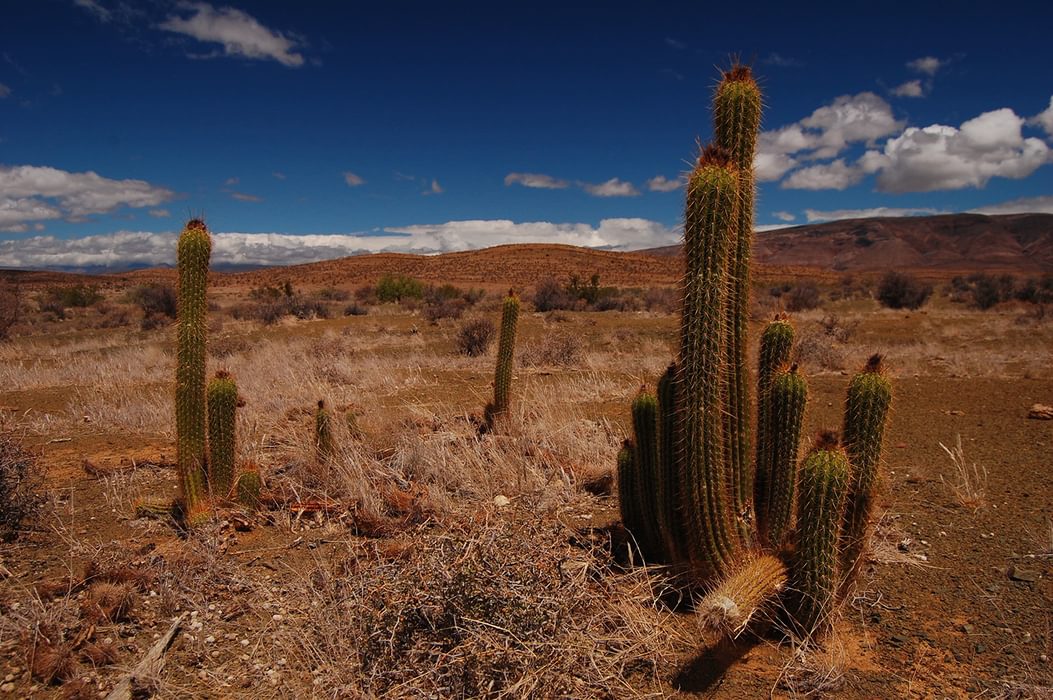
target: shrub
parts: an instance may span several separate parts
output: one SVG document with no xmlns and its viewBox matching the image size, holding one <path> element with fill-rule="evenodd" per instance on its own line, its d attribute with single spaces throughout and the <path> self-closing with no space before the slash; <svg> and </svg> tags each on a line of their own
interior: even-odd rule
<svg viewBox="0 0 1053 700">
<path fill-rule="evenodd" d="M 446 299 L 433 303 L 425 304 L 422 314 L 425 319 L 432 324 L 437 324 L 439 320 L 446 318 L 460 319 L 468 305 L 462 298 L 455 298 L 453 299 Z"/>
<path fill-rule="evenodd" d="M 44 291 L 45 298 L 51 305 L 63 308 L 86 308 L 94 305 L 102 300 L 103 296 L 96 287 L 83 284 L 65 287 L 50 287 Z"/>
<path fill-rule="evenodd" d="M 533 304 L 536 311 L 543 312 L 573 309 L 575 305 L 575 299 L 571 297 L 560 283 L 553 277 L 548 277 L 537 283 L 533 299 Z"/>
<path fill-rule="evenodd" d="M 368 307 L 356 301 L 349 304 L 344 308 L 343 313 L 344 316 L 360 316 L 368 314 Z"/>
<path fill-rule="evenodd" d="M 803 282 L 795 285 L 784 295 L 785 306 L 788 311 L 796 312 L 813 309 L 819 307 L 821 302 L 820 293 L 817 285 L 813 282 Z"/>
<path fill-rule="evenodd" d="M 325 287 L 315 292 L 312 296 L 317 299 L 323 301 L 332 301 L 341 302 L 349 300 L 352 294 L 349 291 L 332 287 Z"/>
<path fill-rule="evenodd" d="M 459 353 L 470 356 L 478 356 L 486 353 L 496 333 L 495 324 L 489 319 L 478 318 L 462 323 L 458 333 L 456 342 Z"/>
<path fill-rule="evenodd" d="M 171 285 L 155 283 L 136 287 L 129 294 L 129 299 L 143 311 L 143 319 L 140 326 L 144 330 L 151 330 L 165 324 L 167 319 L 175 319 L 177 314 L 177 298 L 175 290 Z"/>
<path fill-rule="evenodd" d="M 675 289 L 667 287 L 653 287 L 646 290 L 643 300 L 645 308 L 649 311 L 660 313 L 672 313 L 676 311 L 678 306 L 678 297 Z"/>
<path fill-rule="evenodd" d="M 400 302 L 407 298 L 420 299 L 424 297 L 424 286 L 419 280 L 405 275 L 392 275 L 388 274 L 381 278 L 376 285 L 376 296 L 380 302 Z"/>
<path fill-rule="evenodd" d="M 567 366 L 579 364 L 583 354 L 580 337 L 569 333 L 558 332 L 546 336 L 542 341 L 529 347 L 522 357 L 522 363 L 526 366 Z"/>
<path fill-rule="evenodd" d="M 889 272 L 882 278 L 877 291 L 877 299 L 883 305 L 889 308 L 914 310 L 920 308 L 927 300 L 931 294 L 932 286 L 922 282 L 913 276 L 897 272 Z"/>
<path fill-rule="evenodd" d="M 25 451 L 19 441 L 9 435 L 0 435 L 0 541 L 11 541 L 16 538 L 21 527 L 38 514 L 44 500 L 41 490 L 43 483 L 43 474 L 33 457 Z"/>
<path fill-rule="evenodd" d="M 2 281 L 0 285 L 0 341 L 8 340 L 11 328 L 18 322 L 21 314 L 22 296 L 20 285 L 16 282 Z"/>
</svg>

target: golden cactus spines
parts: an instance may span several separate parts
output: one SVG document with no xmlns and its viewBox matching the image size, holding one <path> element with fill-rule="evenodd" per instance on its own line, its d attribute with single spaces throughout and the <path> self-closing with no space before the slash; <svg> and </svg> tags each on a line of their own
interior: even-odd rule
<svg viewBox="0 0 1053 700">
<path fill-rule="evenodd" d="M 752 246 L 755 188 L 753 165 L 761 117 L 762 103 L 760 91 L 749 67 L 736 64 L 724 73 L 713 98 L 714 134 L 716 144 L 728 153 L 738 172 L 737 185 L 737 205 L 734 218 L 732 251 L 728 264 L 729 279 L 726 305 L 725 344 L 725 369 L 724 450 L 729 472 L 729 484 L 734 512 L 738 515 L 737 523 L 740 535 L 748 539 L 750 532 L 750 512 L 753 495 L 753 477 L 750 432 L 751 413 L 749 368 L 747 358 L 750 276 L 750 259 Z"/>
<path fill-rule="evenodd" d="M 330 411 L 326 408 L 324 400 L 319 400 L 315 414 L 314 433 L 315 458 L 320 462 L 330 461 L 335 455 L 336 451 L 335 441 L 333 433 L 332 417 Z"/>
<path fill-rule="evenodd" d="M 757 554 L 747 560 L 706 594 L 696 607 L 701 622 L 706 627 L 723 632 L 733 637 L 739 636 L 759 613 L 785 589 L 789 576 L 788 568 L 782 560 L 772 555 Z"/>
<path fill-rule="evenodd" d="M 185 514 L 196 514 L 206 495 L 206 402 L 207 286 L 211 247 L 211 239 L 205 223 L 199 219 L 192 219 L 186 225 L 179 238 L 177 252 L 178 275 L 177 288 L 177 320 L 176 419 L 177 449 L 177 463 Z"/>
<path fill-rule="evenodd" d="M 495 429 L 497 421 L 508 412 L 510 404 L 513 366 L 520 302 L 514 291 L 510 289 L 508 295 L 503 302 L 499 341 L 495 368 L 493 401 L 486 407 L 486 423 L 490 429 Z"/>
</svg>

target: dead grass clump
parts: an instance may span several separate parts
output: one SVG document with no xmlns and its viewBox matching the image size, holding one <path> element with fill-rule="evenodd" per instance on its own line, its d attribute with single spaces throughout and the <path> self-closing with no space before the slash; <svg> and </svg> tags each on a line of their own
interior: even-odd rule
<svg viewBox="0 0 1053 700">
<path fill-rule="evenodd" d="M 584 353 L 580 336 L 565 332 L 558 332 L 547 335 L 538 342 L 532 345 L 521 354 L 520 363 L 526 367 L 549 366 L 563 367 L 581 364 Z"/>
<path fill-rule="evenodd" d="M 941 474 L 941 480 L 951 491 L 960 505 L 977 510 L 984 505 L 988 478 L 988 473 L 986 467 L 973 462 L 970 466 L 965 459 L 960 433 L 956 438 L 956 445 L 950 449 L 941 442 L 939 445 L 950 458 L 954 467 L 954 472 L 949 482 Z"/>
<path fill-rule="evenodd" d="M 119 652 L 116 646 L 111 642 L 102 641 L 98 642 L 88 642 L 80 648 L 79 653 L 81 659 L 95 667 L 107 666 L 115 663 L 119 657 Z"/>
<path fill-rule="evenodd" d="M 32 455 L 22 448 L 21 442 L 11 435 L 0 435 L 0 541 L 10 541 L 16 538 L 23 526 L 38 516 L 45 499 L 42 493 L 43 481 L 43 474 Z"/>
<path fill-rule="evenodd" d="M 60 684 L 74 676 L 78 671 L 78 666 L 71 643 L 59 640 L 57 633 L 46 634 L 47 630 L 39 627 L 24 636 L 27 664 L 34 678 L 49 684 L 53 683 Z"/>
<path fill-rule="evenodd" d="M 846 663 L 846 651 L 835 639 L 828 639 L 822 647 L 814 646 L 803 646 L 796 649 L 792 659 L 783 667 L 776 685 L 790 693 L 792 697 L 824 697 L 841 689 L 844 683 L 844 670 Z"/>
<path fill-rule="evenodd" d="M 85 618 L 93 623 L 111 623 L 124 621 L 134 607 L 137 596 L 135 591 L 130 584 L 115 584 L 107 582 L 99 582 L 91 585 L 81 605 L 82 612 Z"/>
<path fill-rule="evenodd" d="M 322 564 L 310 581 L 311 608 L 298 627 L 278 630 L 273 654 L 295 656 L 300 667 L 315 669 L 315 691 L 324 695 L 387 697 L 571 697 L 610 698 L 655 693 L 660 686 L 656 671 L 660 661 L 672 653 L 669 630 L 644 579 L 612 575 L 601 555 L 568 546 L 566 531 L 559 523 L 530 521 L 529 514 L 519 513 L 519 523 L 502 520 L 436 532 L 417 532 L 412 549 L 400 548 L 398 559 L 353 557 L 355 564 Z"/>
</svg>

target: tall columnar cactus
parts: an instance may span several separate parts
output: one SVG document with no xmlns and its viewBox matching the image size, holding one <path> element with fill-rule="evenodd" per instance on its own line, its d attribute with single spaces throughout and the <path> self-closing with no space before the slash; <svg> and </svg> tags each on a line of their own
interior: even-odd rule
<svg viewBox="0 0 1053 700">
<path fill-rule="evenodd" d="M 848 456 L 837 444 L 836 434 L 820 435 L 801 467 L 797 548 L 792 569 L 792 581 L 795 594 L 794 621 L 803 635 L 819 639 L 827 632 L 832 621 L 838 587 L 838 545 L 850 472 Z"/>
<path fill-rule="evenodd" d="M 487 423 L 492 429 L 497 418 L 507 413 L 510 405 L 513 363 L 520 302 L 513 290 L 510 290 L 503 303 L 497 359 L 495 369 L 493 402 L 487 406 L 486 417 Z"/>
<path fill-rule="evenodd" d="M 722 397 L 723 344 L 725 321 L 723 312 L 727 282 L 727 256 L 732 247 L 738 200 L 738 171 L 725 151 L 710 146 L 703 151 L 687 183 L 684 234 L 686 271 L 684 280 L 677 383 L 679 393 L 681 430 L 678 459 L 681 472 L 683 511 L 690 540 L 689 558 L 703 577 L 715 575 L 733 563 L 738 539 L 729 505 L 728 474 L 724 464 L 722 417 L 726 409 Z"/>
<path fill-rule="evenodd" d="M 740 516 L 737 521 L 740 533 L 749 536 L 748 512 L 753 496 L 753 472 L 750 462 L 750 383 L 747 365 L 747 335 L 750 280 L 749 267 L 752 244 L 755 188 L 753 166 L 762 108 L 760 90 L 748 67 L 738 65 L 725 72 L 715 93 L 713 105 L 715 143 L 729 153 L 738 172 L 737 199 L 733 225 L 729 229 L 733 236 L 732 252 L 728 264 L 728 298 L 725 307 L 725 365 L 724 450 L 729 472 L 733 511 Z"/>
<path fill-rule="evenodd" d="M 187 223 L 178 240 L 177 257 L 178 268 L 177 305 L 178 312 L 176 394 L 177 463 L 184 511 L 193 514 L 204 503 L 206 479 L 206 405 L 205 401 L 207 321 L 207 303 L 206 296 L 211 246 L 210 235 L 204 222 L 194 218 Z"/>
<path fill-rule="evenodd" d="M 794 337 L 794 330 L 791 323 L 781 315 L 777 315 L 766 327 L 761 336 L 758 363 L 757 400 L 757 425 L 755 459 L 754 504 L 759 528 L 766 508 L 771 467 L 770 462 L 772 447 L 771 441 L 772 429 L 769 423 L 768 393 L 771 382 L 776 373 L 789 363 Z"/>
<path fill-rule="evenodd" d="M 651 563 L 665 561 L 664 545 L 659 527 L 657 503 L 659 471 L 657 424 L 658 405 L 655 396 L 642 387 L 632 403 L 632 415 L 635 440 L 633 457 L 634 473 L 633 484 L 634 492 L 628 496 L 637 502 L 636 509 L 639 520 L 633 533 L 645 560 Z"/>
<path fill-rule="evenodd" d="M 213 495 L 223 499 L 229 497 L 233 483 L 235 460 L 235 429 L 238 400 L 237 386 L 233 378 L 228 372 L 222 370 L 217 372 L 207 387 L 208 438 L 209 458 L 209 487 Z"/>
<path fill-rule="evenodd" d="M 678 434 L 676 364 L 670 364 L 658 380 L 657 391 L 658 470 L 654 487 L 657 497 L 656 505 L 659 533 L 663 543 L 666 556 L 670 561 L 678 561 L 686 557 L 689 547 L 680 519 L 682 490 L 680 484 L 677 456 Z"/>
<path fill-rule="evenodd" d="M 770 384 L 766 397 L 770 436 L 766 463 L 768 471 L 763 480 L 758 469 L 757 485 L 763 484 L 764 488 L 757 490 L 756 515 L 759 539 L 776 550 L 784 543 L 792 525 L 794 498 L 797 475 L 798 449 L 807 396 L 807 384 L 795 365 L 776 374 Z"/>
<path fill-rule="evenodd" d="M 891 383 L 883 371 L 881 354 L 875 354 L 868 361 L 863 370 L 854 376 L 849 385 L 846 399 L 842 440 L 853 467 L 841 539 L 843 584 L 846 591 L 858 573 L 868 537 L 885 423 L 892 398 Z"/>
<path fill-rule="evenodd" d="M 319 462 L 325 462 L 333 458 L 336 451 L 332 425 L 332 417 L 330 411 L 326 408 L 324 400 L 319 400 L 315 414 L 314 435 L 314 443 L 316 458 Z"/>
</svg>

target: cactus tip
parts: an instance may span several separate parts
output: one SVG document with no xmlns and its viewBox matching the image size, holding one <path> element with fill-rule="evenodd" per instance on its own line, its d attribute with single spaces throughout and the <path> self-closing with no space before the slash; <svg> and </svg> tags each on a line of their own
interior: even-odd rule
<svg viewBox="0 0 1053 700">
<path fill-rule="evenodd" d="M 798 366 L 799 367 L 797 363 L 794 363 L 790 366 L 788 371 L 792 374 L 796 374 L 798 370 Z"/>
<path fill-rule="evenodd" d="M 216 379 L 227 379 L 231 378 L 231 373 L 225 369 L 221 369 L 216 371 L 215 376 Z"/>
<path fill-rule="evenodd" d="M 839 444 L 839 437 L 837 431 L 827 429 L 819 431 L 814 441 L 812 451 L 827 450 L 832 450 L 837 448 Z"/>
<path fill-rule="evenodd" d="M 206 224 L 203 219 L 199 218 L 193 218 L 188 221 L 186 225 L 186 229 L 196 229 L 207 230 Z"/>
<path fill-rule="evenodd" d="M 724 79 L 731 81 L 747 81 L 752 80 L 752 71 L 750 66 L 742 64 L 736 61 L 729 69 L 723 72 Z"/>
<path fill-rule="evenodd" d="M 698 164 L 703 167 L 708 165 L 728 168 L 733 167 L 733 162 L 731 154 L 725 149 L 715 144 L 707 144 L 702 150 L 698 159 Z"/>
<path fill-rule="evenodd" d="M 325 401 L 321 399 L 317 401 L 317 406 L 319 410 L 324 410 L 325 406 Z"/>
</svg>

